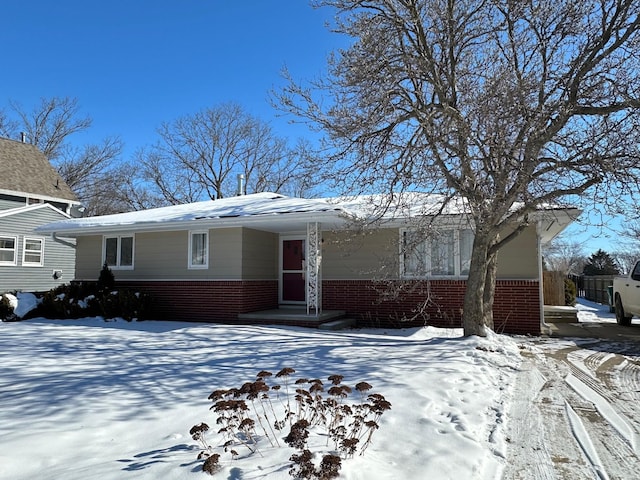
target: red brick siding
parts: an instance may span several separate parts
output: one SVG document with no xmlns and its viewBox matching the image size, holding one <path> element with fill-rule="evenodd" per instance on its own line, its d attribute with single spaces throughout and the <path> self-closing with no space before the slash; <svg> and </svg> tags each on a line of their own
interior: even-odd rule
<svg viewBox="0 0 640 480">
<path fill-rule="evenodd" d="M 385 285 L 366 280 L 325 280 L 322 287 L 323 305 L 324 310 L 345 310 L 349 316 L 356 318 L 361 326 L 395 327 L 404 326 L 430 325 L 442 327 L 460 327 L 465 282 L 456 280 L 440 280 L 428 282 L 405 282 L 402 296 L 397 299 L 381 299 L 388 290 Z M 149 292 L 153 298 L 153 314 L 155 318 L 178 319 L 186 321 L 235 322 L 238 314 L 278 307 L 278 282 L 274 281 L 195 281 L 119 282 L 120 285 Z M 540 314 L 538 281 L 497 280 L 494 307 L 494 318 L 495 328 L 497 332 L 540 335 Z M 423 303 L 428 300 L 424 311 L 418 312 L 415 307 Z"/>
<path fill-rule="evenodd" d="M 323 308 L 345 310 L 348 315 L 356 317 L 360 325 L 390 327 L 430 324 L 441 327 L 461 327 L 462 306 L 466 282 L 455 280 L 440 280 L 428 282 L 403 282 L 406 292 L 398 299 L 380 300 L 380 292 L 385 292 L 385 285 L 363 280 L 331 280 L 323 282 Z M 540 313 L 538 281 L 514 281 L 498 280 L 496 287 L 496 294 L 494 302 L 494 321 L 496 330 L 500 332 L 540 334 Z M 420 311 L 416 307 L 426 303 L 426 308 Z"/>
<path fill-rule="evenodd" d="M 270 281 L 169 281 L 147 282 L 118 282 L 118 285 L 147 292 L 153 297 L 153 309 L 151 313 L 155 318 L 164 319 L 177 319 L 185 321 L 231 322 L 236 320 L 238 314 L 261 310 L 278 308 L 278 284 L 276 280 Z"/>
</svg>

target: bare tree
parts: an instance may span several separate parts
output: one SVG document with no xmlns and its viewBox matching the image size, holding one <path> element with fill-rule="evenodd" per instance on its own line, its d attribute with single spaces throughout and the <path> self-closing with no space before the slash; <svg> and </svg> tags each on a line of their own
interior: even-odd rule
<svg viewBox="0 0 640 480">
<path fill-rule="evenodd" d="M 589 198 L 594 204 L 618 199 L 617 190 L 637 191 L 640 87 L 637 74 L 640 61 L 640 3 L 635 0 L 534 0 L 525 2 L 504 0 L 316 0 L 313 5 L 333 7 L 336 11 L 335 31 L 353 38 L 352 44 L 329 57 L 327 76 L 304 85 L 289 78 L 288 86 L 277 95 L 282 108 L 321 128 L 335 152 L 331 166 L 337 177 L 366 190 L 401 191 L 414 189 L 438 191 L 450 198 L 464 196 L 475 233 L 464 303 L 463 323 L 465 335 L 486 335 L 486 328 L 492 328 L 497 252 L 529 225 L 539 205 Z M 518 226 L 506 236 L 507 225 Z"/>
<path fill-rule="evenodd" d="M 85 214 L 104 214 L 122 211 L 123 205 L 116 202 L 117 197 L 114 192 L 119 187 L 123 173 L 117 161 L 124 145 L 118 137 L 105 138 L 100 144 L 89 144 L 78 146 L 72 142 L 72 136 L 90 128 L 92 121 L 90 117 L 82 115 L 77 99 L 66 97 L 41 98 L 39 104 L 28 110 L 14 100 L 9 103 L 13 117 L 0 113 L 0 133 L 8 137 L 17 138 L 24 132 L 25 141 L 36 146 L 44 153 L 85 207 Z"/>
<path fill-rule="evenodd" d="M 584 268 L 586 261 L 586 257 L 583 244 L 561 236 L 556 238 L 543 247 L 543 255 L 546 266 L 549 270 L 561 272 L 565 274 L 569 274 L 580 275 Z"/>
<path fill-rule="evenodd" d="M 620 268 L 622 274 L 627 274 L 632 270 L 636 262 L 640 260 L 640 222 L 637 218 L 633 218 L 626 223 L 624 227 L 619 233 L 620 235 L 616 244 L 616 249 L 612 254 Z"/>
<path fill-rule="evenodd" d="M 39 105 L 34 106 L 31 111 L 27 111 L 18 102 L 10 101 L 11 108 L 17 115 L 26 137 L 27 142 L 36 146 L 45 154 L 50 161 L 54 161 L 61 155 L 70 136 L 75 133 L 86 130 L 91 126 L 92 122 L 91 118 L 87 116 L 81 116 L 78 102 L 76 98 L 62 97 L 54 97 L 50 98 L 42 98 Z"/>
<path fill-rule="evenodd" d="M 141 177 L 151 185 L 145 198 L 157 204 L 176 204 L 205 199 L 215 199 L 237 194 L 237 174 L 245 175 L 245 191 L 279 191 L 294 184 L 300 164 L 300 156 L 305 152 L 300 149 L 290 149 L 285 140 L 276 136 L 269 125 L 249 114 L 236 103 L 225 103 L 173 121 L 163 123 L 158 130 L 160 140 L 150 148 L 139 152 L 138 159 L 142 166 Z"/>
<path fill-rule="evenodd" d="M 7 138 L 11 138 L 13 134 L 17 129 L 17 124 L 15 120 L 11 119 L 3 109 L 0 109 L 0 136 Z"/>
<path fill-rule="evenodd" d="M 61 176 L 82 202 L 86 215 L 101 215 L 123 211 L 126 207 L 119 202 L 119 195 L 115 193 L 120 191 L 123 179 L 127 177 L 126 170 L 118 163 L 113 161 L 121 155 L 123 147 L 122 141 L 116 137 L 111 137 L 103 140 L 102 144 L 88 144 L 81 147 L 68 146 L 61 151 L 55 164 Z"/>
<path fill-rule="evenodd" d="M 640 261 L 640 249 L 637 245 L 635 246 L 629 246 L 626 248 L 617 250 L 612 253 L 614 259 L 620 270 L 620 274 L 624 274 L 625 275 L 629 273 L 637 262 Z"/>
<path fill-rule="evenodd" d="M 317 156 L 313 147 L 308 140 L 301 139 L 291 148 L 283 140 L 279 140 L 281 144 L 281 155 L 267 157 L 258 162 L 248 162 L 245 166 L 246 172 L 252 171 L 248 176 L 247 188 L 251 191 L 256 192 L 267 191 L 276 192 L 299 197 L 311 196 L 319 183 L 315 172 L 320 161 Z"/>
</svg>

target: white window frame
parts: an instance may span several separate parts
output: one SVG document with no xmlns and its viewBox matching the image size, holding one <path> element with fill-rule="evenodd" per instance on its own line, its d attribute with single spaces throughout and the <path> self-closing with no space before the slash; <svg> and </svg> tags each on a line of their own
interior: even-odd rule
<svg viewBox="0 0 640 480">
<path fill-rule="evenodd" d="M 102 255 L 102 264 L 106 263 L 107 245 L 107 241 L 110 239 L 116 239 L 117 243 L 116 250 L 116 263 L 108 265 L 111 270 L 133 270 L 135 263 L 135 234 L 124 234 L 122 235 L 107 235 L 103 236 Z M 131 265 L 121 265 L 122 255 L 122 238 L 132 238 L 131 257 Z"/>
<path fill-rule="evenodd" d="M 23 238 L 22 261 L 22 266 L 27 267 L 44 267 L 45 242 L 45 237 L 30 236 L 26 236 Z M 31 249 L 27 250 L 27 242 L 40 242 L 40 249 L 36 250 Z M 28 261 L 26 256 L 30 254 L 33 255 L 39 255 L 39 262 Z"/>
<path fill-rule="evenodd" d="M 5 251 L 13 251 L 13 261 L 10 262 L 6 261 L 0 261 L 0 266 L 17 266 L 18 248 L 18 237 L 13 235 L 0 235 L 0 238 L 5 239 L 12 239 L 14 247 L 13 249 L 5 248 L 0 248 L 0 250 Z"/>
<path fill-rule="evenodd" d="M 208 230 L 196 230 L 188 232 L 188 269 L 208 269 L 209 263 L 209 234 Z M 200 264 L 193 264 L 193 239 L 194 235 L 204 235 L 204 263 Z"/>
<path fill-rule="evenodd" d="M 416 273 L 406 272 L 405 260 L 406 256 L 405 247 L 405 236 L 408 234 L 415 234 L 419 230 L 408 228 L 402 228 L 400 232 L 399 252 L 400 258 L 400 277 L 406 279 L 420 279 L 427 278 L 436 279 L 459 278 L 468 278 L 468 272 L 462 272 L 462 264 L 463 260 L 461 252 L 461 231 L 467 231 L 472 229 L 448 228 L 443 228 L 438 231 L 443 232 L 453 232 L 453 256 L 454 272 L 451 274 L 433 274 L 431 258 L 432 254 L 432 242 L 437 240 L 437 234 L 432 236 L 426 234 L 421 243 L 420 248 L 423 252 L 424 257 L 421 262 L 424 267 L 424 274 Z"/>
</svg>

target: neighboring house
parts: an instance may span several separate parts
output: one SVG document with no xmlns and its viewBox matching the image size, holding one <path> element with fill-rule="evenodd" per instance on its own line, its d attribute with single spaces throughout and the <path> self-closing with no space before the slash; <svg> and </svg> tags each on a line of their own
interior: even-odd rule
<svg viewBox="0 0 640 480">
<path fill-rule="evenodd" d="M 269 192 L 121 214 L 68 220 L 40 227 L 40 232 L 76 237 L 77 243 L 75 281 L 95 281 L 104 262 L 111 266 L 118 284 L 145 290 L 153 294 L 156 317 L 218 322 L 263 322 L 278 318 L 255 312 L 298 307 L 298 317 L 280 317 L 300 326 L 328 311 L 338 311 L 358 320 L 360 325 L 392 326 L 429 324 L 440 326 L 460 326 L 466 275 L 469 266 L 473 233 L 461 208 L 453 206 L 436 219 L 431 235 L 416 229 L 416 221 L 440 209 L 439 198 L 419 193 L 402 196 L 374 227 L 360 229 L 352 219 L 373 217 L 368 202 L 378 197 L 357 197 L 350 199 L 297 199 Z M 540 334 L 542 318 L 540 245 L 552 239 L 581 212 L 574 209 L 548 207 L 531 216 L 531 225 L 500 252 L 494 314 L 497 331 Z M 401 323 L 401 319 L 415 317 L 418 304 L 428 299 L 426 307 L 413 322 Z"/>
<path fill-rule="evenodd" d="M 75 267 L 75 239 L 48 237 L 34 231 L 36 227 L 49 223 L 70 218 L 74 213 L 78 214 L 79 203 L 73 193 L 51 165 L 45 155 L 34 146 L 26 143 L 0 138 L 0 213 L 0 294 L 7 291 L 45 291 L 72 279 Z"/>
</svg>

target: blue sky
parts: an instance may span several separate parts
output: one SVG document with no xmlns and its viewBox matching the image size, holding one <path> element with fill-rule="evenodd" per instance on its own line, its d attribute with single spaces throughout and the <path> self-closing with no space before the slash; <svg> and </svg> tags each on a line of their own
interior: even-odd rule
<svg viewBox="0 0 640 480">
<path fill-rule="evenodd" d="M 306 0 L 111 0 L 107 1 L 67 0 L 26 0 L 20 1 L 3 1 L 0 17 L 0 43 L 4 48 L 4 66 L 0 79 L 0 107 L 6 106 L 11 98 L 29 109 L 42 97 L 65 96 L 77 98 L 83 112 L 93 118 L 93 125 L 89 131 L 74 138 L 79 143 L 96 142 L 107 136 L 120 136 L 126 145 L 125 156 L 130 156 L 137 148 L 153 143 L 158 124 L 228 101 L 236 102 L 261 119 L 271 122 L 277 134 L 292 140 L 311 135 L 302 125 L 292 126 L 268 104 L 268 92 L 282 84 L 281 69 L 286 66 L 296 79 L 310 79 L 323 74 L 327 55 L 334 49 L 344 45 L 345 39 L 328 31 L 324 24 L 331 19 L 331 10 L 311 8 Z M 616 247 L 610 233 L 575 226 L 572 230 L 574 238 L 587 242 L 584 251 L 590 253 L 600 248 L 611 251 Z M 592 233 L 599 236 L 589 240 Z"/>
<path fill-rule="evenodd" d="M 315 10 L 304 0 L 146 0 L 81 1 L 77 0 L 33 0 L 21 2 L 3 2 L 0 18 L 0 43 L 4 48 L 4 71 L 0 78 L 0 106 L 5 106 L 11 98 L 27 107 L 36 104 L 41 97 L 64 96 L 77 97 L 83 111 L 94 119 L 94 125 L 86 135 L 92 139 L 100 139 L 108 135 L 118 135 L 124 140 L 128 152 L 152 142 L 155 130 L 160 123 L 228 101 L 237 102 L 264 121 L 273 121 L 279 135 L 294 139 L 305 134 L 305 130 L 291 127 L 282 119 L 274 120 L 275 112 L 267 101 L 269 90 L 283 83 L 280 72 L 285 65 L 298 78 L 311 78 L 321 73 L 328 53 L 340 44 L 341 38 L 324 27 L 332 12 L 325 9 Z M 85 143 L 86 139 L 76 137 L 77 141 Z"/>
</svg>

